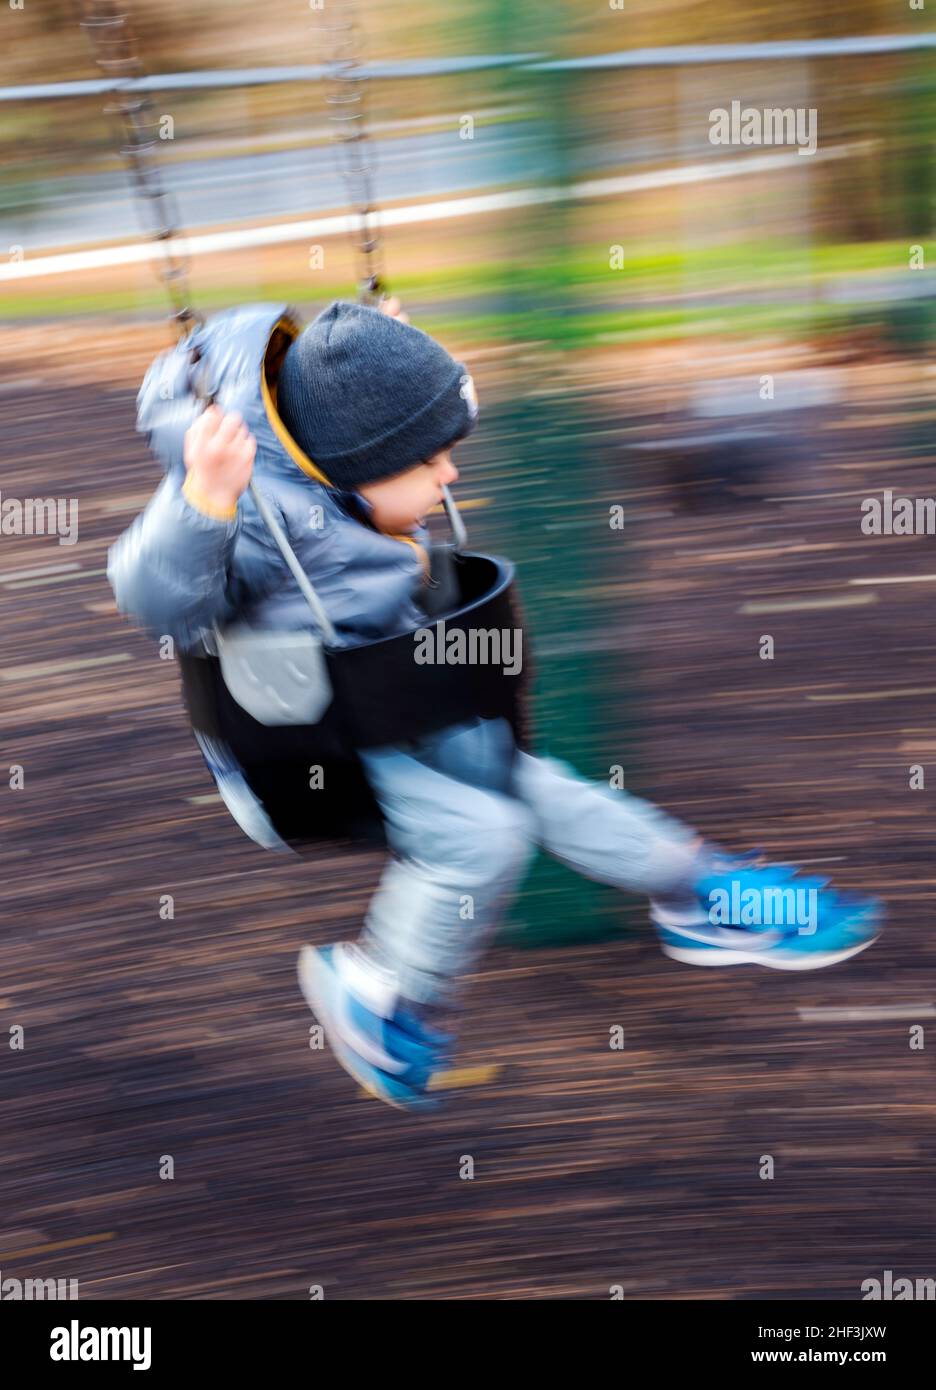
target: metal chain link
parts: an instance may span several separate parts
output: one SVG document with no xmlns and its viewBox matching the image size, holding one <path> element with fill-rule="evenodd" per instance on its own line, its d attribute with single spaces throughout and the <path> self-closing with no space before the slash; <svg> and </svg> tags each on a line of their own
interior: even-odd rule
<svg viewBox="0 0 936 1390">
<path fill-rule="evenodd" d="M 77 0 L 81 27 L 86 31 L 101 71 L 119 83 L 115 101 L 104 109 L 122 119 L 125 141 L 120 151 L 128 166 L 144 233 L 161 248 L 161 258 L 153 266 L 167 293 L 173 311 L 170 320 L 181 337 L 204 318 L 192 305 L 188 279 L 191 258 L 185 253 L 176 200 L 164 186 L 156 153 L 159 121 L 151 96 L 137 87 L 137 80 L 145 74 L 128 14 L 116 0 Z M 322 26 L 331 41 L 330 74 L 331 90 L 326 98 L 335 137 L 336 160 L 348 191 L 348 201 L 357 220 L 357 234 L 351 236 L 358 267 L 359 297 L 362 303 L 379 304 L 385 293 L 379 225 L 373 180 L 376 164 L 366 122 L 365 82 L 361 58 L 363 43 L 352 0 L 338 0 L 329 7 L 337 22 Z"/>
<path fill-rule="evenodd" d="M 335 139 L 337 165 L 346 183 L 348 201 L 357 220 L 357 235 L 351 234 L 357 263 L 359 300 L 365 304 L 378 305 L 385 293 L 378 213 L 374 193 L 373 177 L 376 166 L 373 145 L 367 130 L 365 96 L 367 79 L 362 69 L 363 43 L 352 0 L 334 0 L 327 11 L 337 19 L 335 23 L 321 26 L 330 39 L 330 90 L 326 98 Z"/>
<path fill-rule="evenodd" d="M 106 112 L 121 117 L 125 141 L 120 150 L 129 170 L 144 234 L 160 247 L 162 255 L 154 263 L 155 273 L 164 286 L 172 308 L 170 320 L 180 338 L 186 336 L 195 324 L 202 324 L 203 316 L 192 307 L 188 277 L 190 258 L 180 240 L 179 219 L 176 201 L 163 184 L 156 154 L 159 120 L 151 96 L 137 87 L 137 79 L 146 75 L 137 50 L 136 39 L 127 13 L 113 0 L 79 0 L 80 26 L 86 31 L 101 71 L 119 83 L 114 102 L 105 107 Z"/>
</svg>

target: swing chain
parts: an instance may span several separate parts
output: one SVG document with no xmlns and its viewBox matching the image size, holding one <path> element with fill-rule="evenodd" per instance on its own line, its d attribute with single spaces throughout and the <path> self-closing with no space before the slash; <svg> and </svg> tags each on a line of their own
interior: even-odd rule
<svg viewBox="0 0 936 1390">
<path fill-rule="evenodd" d="M 327 96 L 339 170 L 345 180 L 349 203 L 357 220 L 357 237 L 351 237 L 357 259 L 359 299 L 362 304 L 377 306 L 385 295 L 385 289 L 377 207 L 374 194 L 373 177 L 376 165 L 372 143 L 367 130 L 365 96 L 367 80 L 362 68 L 363 43 L 352 0 L 346 0 L 343 4 L 332 6 L 332 13 L 338 13 L 338 23 L 322 27 L 332 38 L 330 68 L 331 90 Z"/>
<path fill-rule="evenodd" d="M 136 47 L 135 37 L 127 13 L 118 8 L 117 0 L 79 0 L 81 27 L 86 31 L 101 72 L 117 81 L 115 101 L 104 108 L 107 114 L 121 117 L 125 141 L 120 151 L 128 166 L 144 233 L 159 247 L 162 254 L 154 264 L 155 273 L 164 286 L 172 308 L 169 320 L 181 340 L 198 324 L 204 323 L 203 316 L 192 307 L 188 279 L 190 260 L 181 242 L 176 201 L 163 184 L 155 151 L 160 121 L 150 95 L 138 87 L 138 79 L 146 75 Z"/>
</svg>

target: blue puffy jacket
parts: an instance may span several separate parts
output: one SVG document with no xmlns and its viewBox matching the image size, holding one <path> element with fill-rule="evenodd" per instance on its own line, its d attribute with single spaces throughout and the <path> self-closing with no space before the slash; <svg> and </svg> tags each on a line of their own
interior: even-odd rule
<svg viewBox="0 0 936 1390">
<path fill-rule="evenodd" d="M 183 652 L 212 644 L 212 628 L 235 619 L 266 629 L 316 629 L 315 619 L 246 491 L 240 499 L 235 518 L 228 520 L 192 503 L 184 493 L 183 438 L 201 408 L 192 390 L 191 350 L 196 347 L 220 409 L 238 411 L 258 443 L 253 478 L 271 506 L 335 627 L 338 646 L 351 646 L 416 629 L 426 620 L 418 599 L 427 574 L 426 533 L 400 538 L 384 535 L 368 524 L 369 504 L 356 492 L 329 487 L 286 431 L 276 411 L 276 373 L 288 344 L 302 330 L 302 322 L 287 305 L 260 303 L 221 312 L 151 364 L 138 395 L 138 424 L 167 474 L 147 506 L 110 550 L 107 572 L 119 609 L 158 636 L 171 635 Z"/>
</svg>

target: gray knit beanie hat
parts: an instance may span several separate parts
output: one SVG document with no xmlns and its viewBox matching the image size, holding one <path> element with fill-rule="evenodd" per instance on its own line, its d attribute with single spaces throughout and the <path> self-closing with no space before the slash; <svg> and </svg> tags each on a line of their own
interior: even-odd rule
<svg viewBox="0 0 936 1390">
<path fill-rule="evenodd" d="M 286 352 L 278 377 L 277 408 L 285 427 L 302 450 L 336 486 L 353 487 L 394 475 L 425 460 L 469 433 L 477 419 L 477 402 L 469 372 L 426 333 L 372 308 L 336 300 L 307 326 Z"/>
</svg>

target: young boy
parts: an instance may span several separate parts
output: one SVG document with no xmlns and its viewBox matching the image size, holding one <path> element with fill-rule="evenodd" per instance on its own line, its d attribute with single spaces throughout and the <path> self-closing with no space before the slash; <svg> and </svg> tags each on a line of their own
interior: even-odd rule
<svg viewBox="0 0 936 1390">
<path fill-rule="evenodd" d="M 217 315 L 194 338 L 218 403 L 201 414 L 192 395 L 187 354 L 178 348 L 155 361 L 140 391 L 138 423 L 169 473 L 146 509 L 112 549 L 108 572 L 120 609 L 189 650 L 233 617 L 266 629 L 315 628 L 314 618 L 245 491 L 255 473 L 336 630 L 336 644 L 352 646 L 424 626 L 425 517 L 458 475 L 451 450 L 474 426 L 478 407 L 471 378 L 433 339 L 410 325 L 393 299 L 378 310 L 336 301 L 301 333 L 285 306 L 255 305 Z M 391 855 L 358 941 L 302 950 L 299 982 L 340 1063 L 369 1091 L 404 1109 L 431 1105 L 430 1077 L 446 1064 L 451 1040 L 438 1027 L 463 975 L 473 968 L 538 844 L 586 876 L 647 896 L 664 953 L 679 961 L 708 966 L 754 963 L 780 969 L 812 969 L 846 959 L 868 946 L 879 932 L 877 903 L 832 891 L 825 880 L 797 877 L 794 869 L 730 857 L 657 808 L 620 791 L 582 780 L 566 765 L 516 749 L 508 721 L 476 719 L 408 744 L 360 753 L 384 820 Z"/>
</svg>

